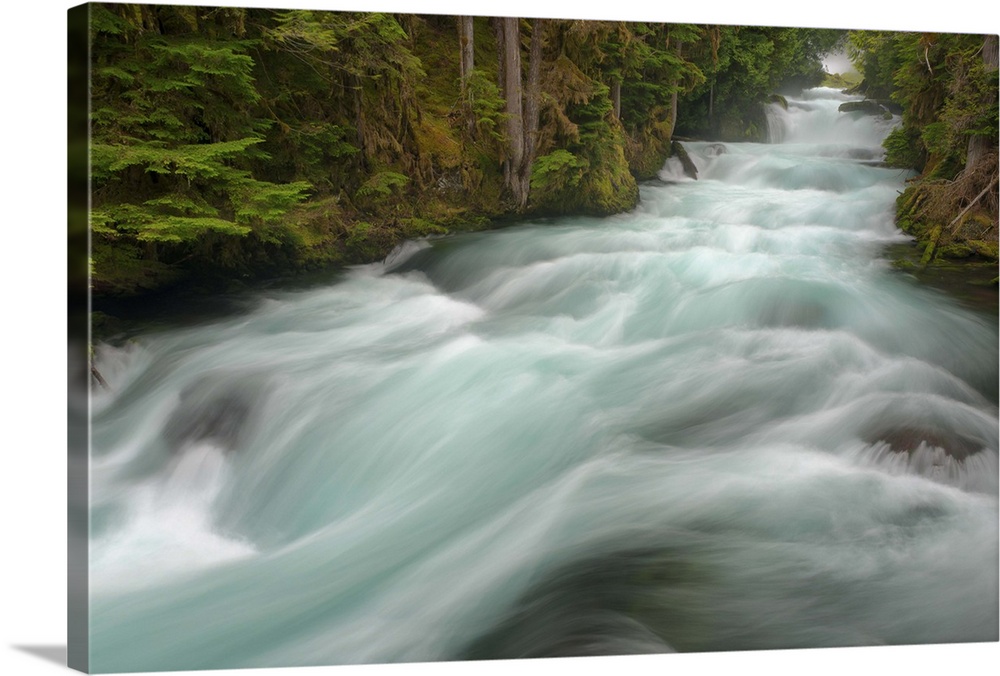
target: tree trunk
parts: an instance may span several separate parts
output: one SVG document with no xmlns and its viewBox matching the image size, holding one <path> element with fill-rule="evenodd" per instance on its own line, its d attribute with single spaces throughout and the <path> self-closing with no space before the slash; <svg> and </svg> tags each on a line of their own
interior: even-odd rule
<svg viewBox="0 0 1000 676">
<path fill-rule="evenodd" d="M 969 140 L 967 151 L 966 171 L 972 171 L 976 166 L 995 146 L 989 137 L 981 135 L 972 135 Z M 998 37 L 994 35 L 986 35 L 981 55 L 987 70 L 998 70 Z"/>
<path fill-rule="evenodd" d="M 678 109 L 678 92 L 676 88 L 671 97 L 670 114 L 670 138 L 672 138 L 675 132 Z M 680 58 L 682 49 L 682 43 L 678 41 L 675 51 L 676 55 Z M 674 82 L 675 88 L 680 83 Z"/>
<path fill-rule="evenodd" d="M 359 76 L 352 76 L 350 80 L 352 84 L 355 122 L 360 163 L 363 168 L 367 169 L 368 165 L 367 155 L 365 145 L 362 84 Z"/>
<path fill-rule="evenodd" d="M 611 91 L 613 106 L 614 117 L 620 121 L 621 117 L 621 80 L 616 78 L 612 83 Z"/>
<path fill-rule="evenodd" d="M 471 108 L 471 99 L 468 92 L 468 80 L 474 68 L 474 34 L 473 17 L 469 16 L 457 16 L 460 52 L 459 56 L 460 72 L 460 107 L 466 119 L 466 129 L 471 138 L 475 138 L 476 121 Z"/>
<path fill-rule="evenodd" d="M 473 16 L 457 16 L 460 51 L 460 74 L 461 90 L 464 98 L 468 78 L 474 67 L 474 39 Z"/>
<path fill-rule="evenodd" d="M 983 60 L 989 69 L 997 69 L 1000 64 L 1000 51 L 998 51 L 998 35 L 986 35 L 982 55 Z"/>
<path fill-rule="evenodd" d="M 503 91 L 505 99 L 506 127 L 508 158 L 505 168 L 505 182 L 519 208 L 527 201 L 519 179 L 523 168 L 525 142 L 524 137 L 519 24 L 520 20 L 516 18 L 505 17 L 500 20 L 502 35 L 502 60 L 499 67 L 503 74 Z"/>
<path fill-rule="evenodd" d="M 505 71 L 503 66 L 505 53 L 503 19 L 499 18 L 491 18 L 490 25 L 493 30 L 497 49 L 497 61 L 498 65 L 497 76 L 497 84 L 502 95 L 506 92 L 506 84 Z"/>
<path fill-rule="evenodd" d="M 678 106 L 678 94 L 675 90 L 671 97 L 670 113 L 669 117 L 670 123 L 670 135 L 668 140 L 672 139 L 676 125 Z"/>
<path fill-rule="evenodd" d="M 520 184 L 519 208 L 523 210 L 526 206 L 529 192 L 531 168 L 537 151 L 539 124 L 540 90 L 540 75 L 542 55 L 542 36 L 545 19 L 534 19 L 532 23 L 532 30 L 530 46 L 530 56 L 524 115 L 524 151 L 518 173 Z"/>
</svg>

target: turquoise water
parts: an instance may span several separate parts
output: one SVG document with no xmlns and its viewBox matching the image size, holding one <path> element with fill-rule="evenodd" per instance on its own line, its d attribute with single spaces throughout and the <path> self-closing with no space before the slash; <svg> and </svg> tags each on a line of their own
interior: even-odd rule
<svg viewBox="0 0 1000 676">
<path fill-rule="evenodd" d="M 572 218 L 406 244 L 384 263 L 351 269 L 339 282 L 302 290 L 261 292 L 238 314 L 213 322 L 148 333 L 121 347 L 97 346 L 98 365 L 113 390 L 94 393 L 92 443 L 91 654 L 94 671 L 331 664 L 561 655 L 997 640 L 998 502 L 997 323 L 902 275 L 880 257 L 886 246 L 906 240 L 892 224 L 893 202 L 907 175 L 877 165 L 891 121 L 837 113 L 843 94 L 813 89 L 769 113 L 774 144 L 686 144 L 700 174 L 693 182 L 670 160 L 632 213 L 606 218 Z"/>
</svg>

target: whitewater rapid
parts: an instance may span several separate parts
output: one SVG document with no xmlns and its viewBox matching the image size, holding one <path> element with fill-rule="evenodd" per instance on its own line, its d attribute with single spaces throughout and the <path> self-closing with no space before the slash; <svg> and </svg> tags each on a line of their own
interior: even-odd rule
<svg viewBox="0 0 1000 676">
<path fill-rule="evenodd" d="M 998 503 L 997 322 L 893 270 L 883 251 L 906 238 L 893 226 L 894 200 L 908 175 L 880 165 L 880 143 L 896 121 L 836 111 L 845 95 L 819 88 L 769 110 L 773 144 L 688 142 L 698 181 L 670 159 L 657 180 L 642 186 L 640 207 L 619 216 L 531 221 L 501 230 L 410 242 L 384 263 L 351 268 L 338 281 L 305 289 L 264 291 L 240 300 L 245 309 L 214 321 L 154 330 L 97 347 L 98 366 L 112 389 L 93 393 L 91 484 L 91 661 L 95 672 L 182 669 L 997 640 Z"/>
</svg>

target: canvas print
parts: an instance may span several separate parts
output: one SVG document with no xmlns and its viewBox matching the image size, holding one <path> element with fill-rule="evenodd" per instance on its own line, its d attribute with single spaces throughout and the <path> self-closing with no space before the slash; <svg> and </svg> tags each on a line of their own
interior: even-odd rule
<svg viewBox="0 0 1000 676">
<path fill-rule="evenodd" d="M 81 395 L 71 401 L 70 666 L 98 673 L 983 642 L 998 641 L 998 38 L 990 34 L 181 5 L 92 3 L 70 10 L 71 162 L 71 284 L 85 336 L 77 345 Z"/>
</svg>

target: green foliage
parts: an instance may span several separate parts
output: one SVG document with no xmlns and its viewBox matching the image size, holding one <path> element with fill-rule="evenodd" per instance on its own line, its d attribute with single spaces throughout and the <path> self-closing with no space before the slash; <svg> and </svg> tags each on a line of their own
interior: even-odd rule
<svg viewBox="0 0 1000 676">
<path fill-rule="evenodd" d="M 890 166 L 909 169 L 917 169 L 922 166 L 925 157 L 919 144 L 919 131 L 913 128 L 900 126 L 892 130 L 883 143 L 886 153 L 885 161 Z"/>
<path fill-rule="evenodd" d="M 948 34 L 894 33 L 882 31 L 852 31 L 850 35 L 850 54 L 865 78 L 861 89 L 870 96 L 890 97 L 904 107 L 904 126 L 920 129 L 920 133 L 912 136 L 930 156 L 944 157 L 962 151 L 970 135 L 995 133 L 997 122 L 996 72 L 988 73 L 980 56 L 984 36 Z"/>
<path fill-rule="evenodd" d="M 678 115 L 678 130 L 685 134 L 735 140 L 762 140 L 766 125 L 763 115 L 763 105 L 772 93 L 819 85 L 823 78 L 822 56 L 836 46 L 843 38 L 843 31 L 821 29 L 723 26 L 705 27 L 705 38 L 692 45 L 687 53 L 701 68 L 704 78 L 686 97 Z"/>
<path fill-rule="evenodd" d="M 396 189 L 400 188 L 408 183 L 410 179 L 404 175 L 389 171 L 382 171 L 371 176 L 356 192 L 356 197 L 361 198 L 386 197 L 394 193 Z"/>
<path fill-rule="evenodd" d="M 532 190 L 536 192 L 537 199 L 544 201 L 549 196 L 579 185 L 584 173 L 590 165 L 589 161 L 583 159 L 564 149 L 558 149 L 552 152 L 536 159 L 533 165 L 530 183 Z"/>
<path fill-rule="evenodd" d="M 990 257 L 988 251 L 975 243 L 997 241 L 997 203 L 987 195 L 995 188 L 998 114 L 997 69 L 986 64 L 982 56 L 992 38 L 983 35 L 868 32 L 855 31 L 850 35 L 856 61 L 863 70 L 866 88 L 883 87 L 903 109 L 902 123 L 885 141 L 887 163 L 912 168 L 921 172 L 897 201 L 897 222 L 900 228 L 914 236 L 925 251 L 920 264 L 933 264 L 943 258 Z"/>
<path fill-rule="evenodd" d="M 283 222 L 289 211 L 304 198 L 311 187 L 309 183 L 302 181 L 284 184 L 275 184 L 246 178 L 230 189 L 233 197 L 232 206 L 236 221 L 241 223 L 274 225 Z"/>
<path fill-rule="evenodd" d="M 497 84 L 490 79 L 485 72 L 479 69 L 474 69 L 469 75 L 466 82 L 466 101 L 476 129 L 480 135 L 499 140 L 502 136 L 502 126 L 506 118 L 505 111 L 505 102 Z"/>
<path fill-rule="evenodd" d="M 657 119 L 659 111 L 671 105 L 675 93 L 686 94 L 705 81 L 705 76 L 700 66 L 679 55 L 679 50 L 701 39 L 701 31 L 696 26 L 637 23 L 625 25 L 632 34 L 621 47 L 622 107 L 621 119 L 628 129 L 639 135 L 647 132 L 661 120 Z"/>
<path fill-rule="evenodd" d="M 858 86 L 862 80 L 861 75 L 853 72 L 838 74 L 826 74 L 821 82 L 821 86 L 844 90 Z"/>
<path fill-rule="evenodd" d="M 372 223 L 360 221 L 349 226 L 346 242 L 347 246 L 351 248 L 359 248 L 364 245 L 367 241 L 373 228 Z"/>
<path fill-rule="evenodd" d="M 846 47 L 848 56 L 864 79 L 859 86 L 859 92 L 871 98 L 888 99 L 894 92 L 894 76 L 904 62 L 899 46 L 907 34 L 898 34 L 887 31 L 856 31 L 849 31 Z"/>
<path fill-rule="evenodd" d="M 443 235 L 448 233 L 448 229 L 441 225 L 426 219 L 417 217 L 402 220 L 403 232 L 404 236 L 412 238 L 426 237 L 432 235 Z"/>
<path fill-rule="evenodd" d="M 372 261 L 386 255 L 402 238 L 440 234 L 448 227 L 480 227 L 485 218 L 503 214 L 503 130 L 509 118 L 498 81 L 495 37 L 485 17 L 475 19 L 475 68 L 461 88 L 458 78 L 458 38 L 454 18 L 381 13 L 101 4 L 92 8 L 92 214 L 94 290 L 125 294 L 195 275 L 257 275 L 313 264 Z M 662 165 L 676 127 L 696 132 L 731 128 L 742 137 L 752 122 L 752 109 L 786 79 L 812 77 L 817 53 L 837 34 L 809 29 L 765 29 L 607 21 L 548 20 L 527 24 L 541 38 L 540 112 L 527 208 L 550 213 L 609 213 L 633 207 L 639 195 L 632 172 L 649 177 Z M 988 130 L 989 116 L 959 120 L 963 99 L 956 98 L 948 128 L 963 138 Z M 529 73 L 528 39 L 522 43 L 524 78 Z M 936 147 L 956 138 L 950 130 L 934 140 Z"/>
<path fill-rule="evenodd" d="M 583 62 L 586 70 L 570 59 L 569 54 L 590 54 L 590 58 L 608 58 L 606 52 L 600 50 L 600 38 L 610 33 L 621 36 L 622 25 L 599 23 L 580 26 L 575 24 L 563 33 L 557 33 L 551 47 L 560 47 L 552 62 L 543 66 L 547 72 L 542 122 L 541 144 L 531 172 L 529 206 L 541 212 L 550 213 L 581 212 L 599 214 L 614 213 L 632 208 L 638 197 L 638 190 L 623 151 L 627 141 L 625 130 L 615 114 L 609 86 L 601 81 L 602 69 L 599 64 Z"/>
<path fill-rule="evenodd" d="M 876 31 L 851 31 L 849 38 L 849 54 L 865 78 L 860 89 L 869 96 L 889 97 L 903 107 L 903 129 L 890 135 L 885 143 L 890 163 L 924 169 L 938 177 L 952 179 L 965 161 L 965 152 L 971 137 L 984 136 L 995 144 L 998 116 L 996 70 L 987 69 L 981 57 L 984 36 L 964 34 L 936 34 Z"/>
<path fill-rule="evenodd" d="M 926 124 L 920 132 L 920 139 L 924 146 L 930 153 L 943 154 L 947 154 L 951 145 L 948 125 L 941 121 Z"/>
<path fill-rule="evenodd" d="M 225 240 L 243 240 L 253 233 L 255 242 L 280 241 L 282 228 L 293 227 L 284 217 L 312 187 L 306 181 L 274 183 L 255 175 L 256 165 L 269 157 L 261 148 L 271 122 L 258 114 L 261 100 L 253 74 L 255 63 L 249 52 L 259 43 L 242 37 L 244 11 L 211 12 L 197 8 L 97 4 L 93 9 L 93 102 L 91 158 L 93 207 L 91 217 L 96 249 L 93 272 L 95 288 L 127 289 L 125 270 L 143 279 L 137 286 L 178 277 L 176 270 L 169 275 L 146 275 L 144 271 L 178 260 L 187 260 L 201 266 L 221 251 L 228 253 L 215 261 L 245 259 L 228 254 L 234 247 Z M 111 255 L 109 247 L 130 255 Z M 131 246 L 155 242 L 155 247 Z"/>
<path fill-rule="evenodd" d="M 381 225 L 365 221 L 359 221 L 348 225 L 345 243 L 349 258 L 359 262 L 368 262 L 381 259 L 388 255 L 399 240 L 400 234 L 398 230 L 392 229 L 385 224 Z"/>
</svg>

